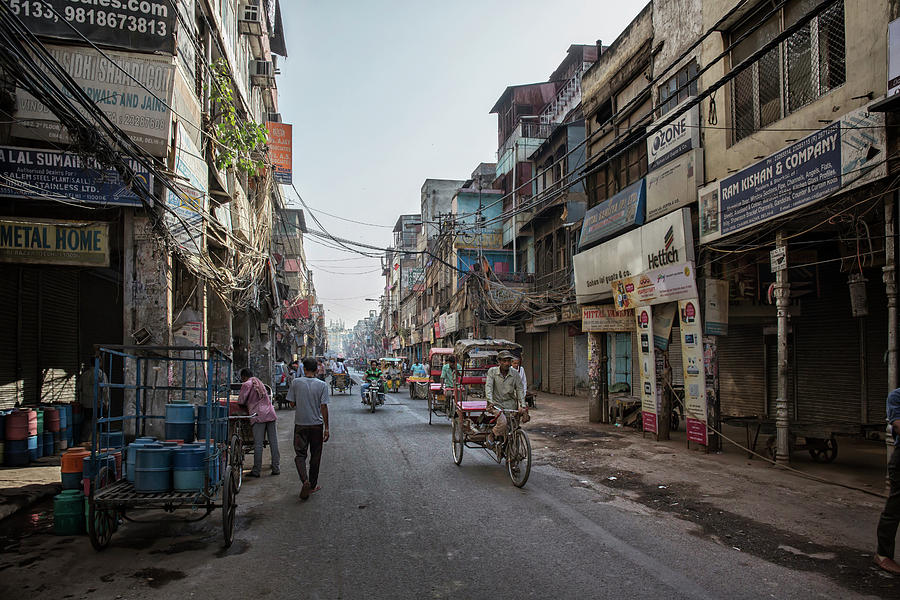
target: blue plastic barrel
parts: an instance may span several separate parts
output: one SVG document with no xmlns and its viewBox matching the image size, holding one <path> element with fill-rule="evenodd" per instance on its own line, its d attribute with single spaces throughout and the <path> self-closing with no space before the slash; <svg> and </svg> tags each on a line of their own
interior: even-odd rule
<svg viewBox="0 0 900 600">
<path fill-rule="evenodd" d="M 103 456 L 99 454 L 92 458 L 90 455 L 83 458 L 83 465 L 82 478 L 93 480 L 100 470 L 104 465 L 108 468 L 110 481 L 114 480 L 116 471 L 116 461 L 114 455 L 109 455 Z"/>
<path fill-rule="evenodd" d="M 60 430 L 72 426 L 71 417 L 71 407 L 68 405 L 57 405 L 58 412 L 59 412 Z"/>
<path fill-rule="evenodd" d="M 100 431 L 100 448 L 120 448 L 124 447 L 124 434 L 120 431 Z"/>
<path fill-rule="evenodd" d="M 4 452 L 4 465 L 10 467 L 27 466 L 30 462 L 30 455 L 28 447 L 28 439 L 24 440 L 6 440 Z"/>
<path fill-rule="evenodd" d="M 55 454 L 54 449 L 54 432 L 45 431 L 42 435 L 42 445 L 43 449 L 42 451 L 44 456 L 51 456 Z"/>
<path fill-rule="evenodd" d="M 186 447 L 182 446 L 175 450 L 172 455 L 173 481 L 173 486 L 176 491 L 192 492 L 202 490 L 204 485 L 205 471 L 205 449 L 191 446 Z"/>
<path fill-rule="evenodd" d="M 27 447 L 29 454 L 30 460 L 34 461 L 41 457 L 41 447 L 37 441 L 38 436 L 34 435 L 27 438 Z"/>
<path fill-rule="evenodd" d="M 136 448 L 134 487 L 137 492 L 147 493 L 164 492 L 171 490 L 172 481 L 171 472 L 171 459 L 172 449 L 164 447 L 158 448 L 145 445 Z"/>
<path fill-rule="evenodd" d="M 138 438 L 128 446 L 125 453 L 125 467 L 126 477 L 128 481 L 133 483 L 134 481 L 136 453 L 137 448 L 143 446 L 155 443 L 155 438 Z M 162 447 L 160 444 L 158 447 Z"/>
<path fill-rule="evenodd" d="M 179 439 L 187 443 L 194 441 L 194 427 L 195 421 L 194 408 L 194 404 L 178 403 L 166 404 L 165 435 L 166 439 Z"/>
<path fill-rule="evenodd" d="M 202 404 L 197 406 L 197 439 L 206 439 L 211 437 L 217 441 L 223 441 L 227 440 L 228 434 L 228 420 L 227 422 L 228 408 L 217 404 L 213 405 L 212 418 L 221 420 L 216 423 L 212 423 L 213 436 L 209 436 L 210 427 L 208 415 L 210 414 L 207 405 Z"/>
</svg>

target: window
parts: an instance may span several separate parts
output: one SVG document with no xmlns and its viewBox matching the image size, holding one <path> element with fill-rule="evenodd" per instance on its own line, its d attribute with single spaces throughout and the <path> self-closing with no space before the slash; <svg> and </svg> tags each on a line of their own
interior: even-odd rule
<svg viewBox="0 0 900 600">
<path fill-rule="evenodd" d="M 738 74 L 731 82 L 733 138 L 731 142 L 736 142 L 786 116 L 843 84 L 846 80 L 844 6 L 842 1 L 832 5 Z M 729 33 L 731 41 L 737 44 L 731 53 L 731 65 L 735 67 L 766 45 L 781 32 L 795 24 L 819 4 L 819 0 L 789 0 L 783 7 L 763 21 L 772 9 L 771 3 L 764 3 Z"/>
<path fill-rule="evenodd" d="M 608 385 L 611 387 L 618 383 L 626 383 L 631 389 L 632 383 L 632 341 L 630 333 L 607 333 L 608 379 Z"/>
<path fill-rule="evenodd" d="M 658 88 L 658 116 L 662 116 L 674 109 L 677 105 L 691 96 L 697 96 L 697 80 L 698 66 L 695 59 L 683 67 Z"/>
<path fill-rule="evenodd" d="M 641 138 L 624 151 L 616 152 L 614 157 L 604 164 L 596 171 L 590 174 L 588 178 L 589 190 L 589 208 L 604 201 L 629 185 L 637 181 L 647 174 L 647 165 L 646 142 Z"/>
</svg>

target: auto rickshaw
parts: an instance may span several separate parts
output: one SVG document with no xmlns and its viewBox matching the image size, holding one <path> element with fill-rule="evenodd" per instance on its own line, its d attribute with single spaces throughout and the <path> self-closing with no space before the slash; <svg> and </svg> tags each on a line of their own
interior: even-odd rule
<svg viewBox="0 0 900 600">
<path fill-rule="evenodd" d="M 399 391 L 400 383 L 400 379 L 401 359 L 393 357 L 384 357 L 380 359 L 380 369 L 385 375 L 385 384 L 387 392 L 392 393 Z M 397 374 L 394 376 L 389 376 L 390 369 L 395 369 Z"/>
</svg>

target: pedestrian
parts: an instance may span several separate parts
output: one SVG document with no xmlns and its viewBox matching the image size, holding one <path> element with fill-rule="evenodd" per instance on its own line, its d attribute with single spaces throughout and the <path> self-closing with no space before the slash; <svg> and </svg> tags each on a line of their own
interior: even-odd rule
<svg viewBox="0 0 900 600">
<path fill-rule="evenodd" d="M 268 439 L 271 457 L 271 475 L 280 475 L 280 454 L 278 446 L 276 421 L 277 417 L 272 401 L 263 384 L 248 368 L 244 368 L 239 372 L 242 383 L 237 403 L 247 407 L 248 412 L 251 416 L 250 420 L 254 439 L 254 461 L 249 477 L 260 477 L 263 457 L 264 440 Z"/>
<path fill-rule="evenodd" d="M 288 401 L 296 403 L 294 434 L 295 463 L 301 483 L 300 499 L 306 500 L 310 494 L 322 488 L 318 484 L 319 469 L 323 445 L 329 438 L 328 395 L 328 386 L 322 381 L 316 378 L 318 363 L 314 358 L 304 358 L 303 363 L 304 376 L 292 381 L 287 397 Z M 309 456 L 309 470 L 307 474 L 307 456 Z"/>
<path fill-rule="evenodd" d="M 322 381 L 325 381 L 326 377 L 326 369 L 324 361 L 322 358 L 317 358 L 316 377 Z"/>
<path fill-rule="evenodd" d="M 519 374 L 522 382 L 523 391 L 525 395 L 526 405 L 534 407 L 534 395 L 528 392 L 526 371 L 522 365 L 522 357 L 514 355 L 511 366 L 511 369 Z"/>
<path fill-rule="evenodd" d="M 94 401 L 95 373 L 94 360 L 93 356 L 86 356 L 82 362 L 82 367 L 78 378 L 77 393 L 83 419 L 80 432 L 76 432 L 76 436 L 82 441 L 90 441 L 92 436 L 94 415 L 93 411 Z M 102 411 L 96 417 L 101 418 L 109 418 L 109 404 L 110 392 L 108 387 L 98 387 L 98 392 L 102 400 Z M 99 371 L 99 384 L 105 384 L 109 383 L 102 367 Z"/>
<path fill-rule="evenodd" d="M 888 497 L 877 527 L 877 551 L 874 558 L 876 565 L 885 571 L 895 574 L 900 574 L 900 565 L 895 560 L 895 546 L 897 533 L 900 522 L 900 387 L 889 393 L 886 405 L 887 420 L 890 425 L 894 443 L 894 448 L 888 466 L 888 473 L 890 485 Z"/>
</svg>

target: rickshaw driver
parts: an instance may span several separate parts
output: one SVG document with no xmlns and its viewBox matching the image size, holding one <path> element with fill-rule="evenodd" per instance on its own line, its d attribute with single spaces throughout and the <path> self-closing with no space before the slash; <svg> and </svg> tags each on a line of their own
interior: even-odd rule
<svg viewBox="0 0 900 600">
<path fill-rule="evenodd" d="M 510 352 L 503 350 L 498 355 L 499 365 L 489 368 L 486 374 L 485 393 L 488 404 L 487 413 L 498 415 L 495 424 L 486 442 L 489 447 L 493 445 L 494 441 L 504 437 L 508 429 L 508 420 L 505 413 L 497 409 L 517 410 L 520 415 L 527 414 L 528 410 L 525 401 L 525 396 L 520 375 L 511 369 L 513 356 Z"/>
<path fill-rule="evenodd" d="M 381 370 L 378 366 L 378 362 L 374 359 L 370 361 L 370 367 L 365 371 L 361 388 L 361 397 L 364 401 L 366 392 L 371 385 L 377 385 L 379 388 L 378 398 L 380 403 L 383 403 L 384 399 L 384 390 L 382 386 L 382 382 L 383 374 Z"/>
<path fill-rule="evenodd" d="M 346 369 L 344 363 L 344 358 L 338 358 L 334 363 L 333 374 L 346 374 Z"/>
<path fill-rule="evenodd" d="M 397 362 L 391 362 L 387 369 L 387 375 L 391 382 L 391 388 L 395 391 L 399 389 L 399 383 L 401 372 Z"/>
<path fill-rule="evenodd" d="M 453 392 L 451 390 L 456 387 L 458 377 L 461 372 L 461 368 L 457 363 L 456 356 L 452 354 L 447 357 L 442 367 L 440 379 L 442 386 L 442 391 L 446 402 L 450 401 Z"/>
</svg>

